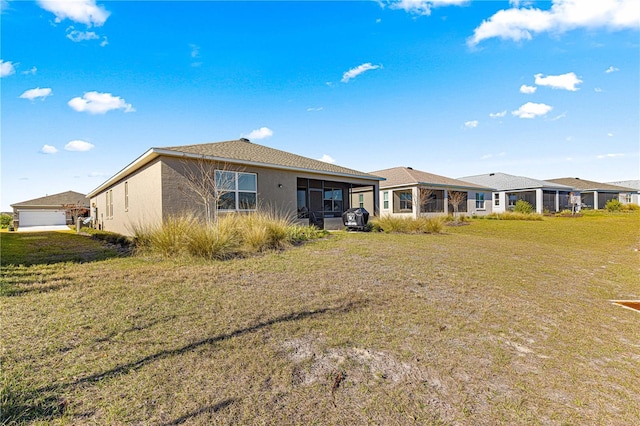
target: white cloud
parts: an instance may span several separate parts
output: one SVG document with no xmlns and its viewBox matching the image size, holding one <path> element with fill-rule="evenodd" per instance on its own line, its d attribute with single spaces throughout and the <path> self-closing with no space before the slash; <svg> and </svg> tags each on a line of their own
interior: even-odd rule
<svg viewBox="0 0 640 426">
<path fill-rule="evenodd" d="M 615 66 L 610 66 L 606 71 L 605 69 L 605 73 L 611 73 L 619 71 L 619 68 L 613 67 Z"/>
<path fill-rule="evenodd" d="M 105 36 L 103 36 L 103 39 L 101 43 L 100 42 L 100 47 L 104 47 L 108 45 L 109 44 L 108 42 L 108 38 Z"/>
<path fill-rule="evenodd" d="M 572 72 L 564 74 L 555 76 L 547 76 L 545 77 L 541 74 L 535 74 L 535 84 L 542 86 L 547 86 L 551 87 L 555 89 L 562 89 L 570 91 L 577 91 L 576 85 L 577 85 L 583 82 L 577 77 L 575 73 Z"/>
<path fill-rule="evenodd" d="M 594 87 L 594 91 L 597 93 L 600 93 L 604 91 L 600 88 L 598 87 L 596 87 L 595 89 Z"/>
<path fill-rule="evenodd" d="M 86 92 L 82 97 L 77 97 L 70 100 L 68 104 L 71 108 L 79 112 L 87 112 L 91 114 L 103 114 L 111 110 L 122 109 L 126 112 L 133 112 L 136 110 L 123 99 L 117 96 L 114 96 L 109 93 L 101 93 L 94 91 L 90 92 Z"/>
<path fill-rule="evenodd" d="M 253 131 L 249 133 L 246 137 L 251 140 L 258 140 L 273 136 L 273 131 L 270 129 L 266 127 L 261 127 L 261 128 L 253 130 Z"/>
<path fill-rule="evenodd" d="M 336 160 L 327 154 L 323 154 L 323 156 L 318 160 L 327 163 L 334 164 Z"/>
<path fill-rule="evenodd" d="M 67 33 L 66 37 L 74 42 L 79 42 L 89 40 L 95 40 L 100 38 L 95 32 L 91 31 L 81 31 L 75 30 L 73 26 L 67 28 Z"/>
<path fill-rule="evenodd" d="M 323 107 L 308 107 L 306 110 L 306 111 L 311 112 L 315 112 L 322 111 L 323 109 Z"/>
<path fill-rule="evenodd" d="M 189 44 L 190 50 L 190 54 L 192 58 L 196 58 L 200 57 L 200 46 L 193 44 Z"/>
<path fill-rule="evenodd" d="M 57 148 L 56 148 L 53 146 L 51 146 L 46 144 L 41 148 L 41 152 L 45 154 L 54 154 L 58 152 Z"/>
<path fill-rule="evenodd" d="M 6 77 L 15 73 L 15 68 L 13 62 L 9 61 L 4 61 L 0 59 L 0 77 Z"/>
<path fill-rule="evenodd" d="M 574 0 L 553 0 L 551 8 L 547 10 L 543 10 L 532 7 L 521 7 L 518 1 L 513 8 L 499 11 L 475 29 L 473 36 L 469 38 L 468 43 L 472 47 L 484 40 L 497 37 L 514 41 L 531 40 L 534 34 L 549 32 L 561 33 L 579 28 L 604 28 L 609 30 L 636 29 L 640 23 L 640 10 L 637 0 L 600 0 L 596 1 Z"/>
<path fill-rule="evenodd" d="M 34 65 L 30 70 L 23 71 L 22 74 L 25 75 L 35 75 L 37 73 L 37 69 Z"/>
<path fill-rule="evenodd" d="M 480 159 L 484 160 L 496 157 L 504 157 L 506 154 L 506 152 L 501 152 L 497 154 L 486 154 L 481 156 Z"/>
<path fill-rule="evenodd" d="M 555 117 L 549 120 L 552 121 L 556 121 L 558 120 L 566 117 L 566 112 L 564 112 Z"/>
<path fill-rule="evenodd" d="M 53 13 L 56 17 L 55 22 L 59 23 L 66 19 L 90 26 L 94 25 L 99 26 L 103 25 L 111 14 L 101 6 L 96 5 L 96 0 L 37 0 L 38 3 L 41 8 Z"/>
<path fill-rule="evenodd" d="M 80 140 L 74 140 L 69 142 L 65 145 L 64 149 L 68 151 L 72 151 L 83 152 L 88 151 L 94 148 L 94 145 L 88 142 Z"/>
<path fill-rule="evenodd" d="M 537 116 L 541 116 L 545 115 L 554 108 L 550 106 L 542 103 L 535 103 L 529 102 L 522 105 L 518 110 L 512 111 L 512 114 L 521 118 L 534 118 Z"/>
<path fill-rule="evenodd" d="M 37 87 L 37 88 L 27 90 L 19 96 L 19 98 L 33 100 L 38 98 L 42 98 L 43 100 L 47 97 L 52 95 L 52 88 L 41 88 Z"/>
<path fill-rule="evenodd" d="M 370 63 L 365 63 L 351 69 L 343 74 L 341 82 L 346 83 L 350 80 L 367 71 L 381 68 L 381 65 L 373 65 Z"/>
<path fill-rule="evenodd" d="M 533 94 L 538 89 L 534 86 L 523 85 L 519 89 L 521 93 L 528 94 Z"/>
<path fill-rule="evenodd" d="M 476 120 L 471 120 L 473 121 L 468 121 L 464 123 L 464 126 L 467 128 L 475 128 L 478 126 L 479 122 Z"/>
<path fill-rule="evenodd" d="M 385 0 L 383 4 L 388 4 L 393 9 L 401 9 L 407 12 L 420 15 L 431 15 L 431 9 L 437 7 L 455 5 L 460 5 L 468 2 L 470 0 Z"/>
<path fill-rule="evenodd" d="M 608 137 L 613 137 L 614 135 L 614 134 L 610 132 L 606 135 L 608 135 Z"/>
<path fill-rule="evenodd" d="M 624 157 L 625 155 L 621 153 L 611 153 L 607 154 L 597 155 L 596 158 L 599 159 L 615 158 Z"/>
<path fill-rule="evenodd" d="M 494 118 L 498 118 L 505 117 L 507 113 L 507 112 L 505 109 L 504 111 L 495 113 L 489 113 L 489 117 Z"/>
</svg>

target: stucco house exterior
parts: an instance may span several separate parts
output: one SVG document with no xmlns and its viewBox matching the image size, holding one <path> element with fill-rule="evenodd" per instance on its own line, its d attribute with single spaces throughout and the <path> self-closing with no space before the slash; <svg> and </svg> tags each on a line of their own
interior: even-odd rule
<svg viewBox="0 0 640 426">
<path fill-rule="evenodd" d="M 640 204 L 640 180 L 624 180 L 626 181 L 606 182 L 609 184 L 623 187 L 628 188 L 629 192 L 624 196 L 624 200 L 620 200 L 624 203 L 627 204 L 631 203 L 636 204 Z"/>
<path fill-rule="evenodd" d="M 54 194 L 12 204 L 14 220 L 14 227 L 62 225 L 72 224 L 71 212 L 63 206 L 77 205 L 82 209 L 89 210 L 89 200 L 85 194 L 73 191 L 67 191 L 60 193 Z"/>
<path fill-rule="evenodd" d="M 581 198 L 582 208 L 597 209 L 604 209 L 607 202 L 612 199 L 616 199 L 624 203 L 630 202 L 627 196 L 631 192 L 628 188 L 621 186 L 598 182 L 583 179 L 575 177 L 548 179 L 549 182 L 571 186 L 580 192 Z"/>
<path fill-rule="evenodd" d="M 252 212 L 268 208 L 296 218 L 300 223 L 313 224 L 326 229 L 338 229 L 342 227 L 342 213 L 350 207 L 350 194 L 354 189 L 365 190 L 377 196 L 381 178 L 373 175 L 253 143 L 245 138 L 231 141 L 150 149 L 89 193 L 94 227 L 131 236 L 134 227 L 159 225 L 169 216 L 190 213 L 204 217 L 206 211 L 190 183 L 194 176 L 201 176 L 204 181 L 212 176 L 226 188 L 216 204 L 216 211 L 222 214 L 230 212 Z"/>
<path fill-rule="evenodd" d="M 521 176 L 517 176 L 504 173 L 490 173 L 479 175 L 461 177 L 460 180 L 494 188 L 491 201 L 493 212 L 502 213 L 513 209 L 517 200 L 525 200 L 533 206 L 536 212 L 541 214 L 546 211 L 556 212 L 571 208 L 570 195 L 579 195 L 579 191 L 571 186 L 548 181 L 539 180 Z"/>
<path fill-rule="evenodd" d="M 385 178 L 380 184 L 380 216 L 388 215 L 415 218 L 422 216 L 430 216 L 447 215 L 455 211 L 452 201 L 452 195 L 459 194 L 457 209 L 459 213 L 471 215 L 483 215 L 491 213 L 491 187 L 479 185 L 418 170 L 408 167 L 397 167 L 388 169 L 371 172 L 371 174 Z M 372 200 L 365 200 L 365 207 L 370 206 Z"/>
</svg>

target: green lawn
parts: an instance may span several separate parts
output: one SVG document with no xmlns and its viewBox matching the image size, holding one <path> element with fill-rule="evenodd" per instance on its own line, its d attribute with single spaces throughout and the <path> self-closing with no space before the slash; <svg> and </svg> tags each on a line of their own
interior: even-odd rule
<svg viewBox="0 0 640 426">
<path fill-rule="evenodd" d="M 165 260 L 151 257 L 61 258 L 54 251 L 36 260 L 20 261 L 20 250 L 11 248 L 12 261 L 6 261 L 4 250 L 24 244 L 2 234 L 2 288 L 7 288 L 0 297 L 2 357 L 2 418 L 6 423 L 175 425 L 182 424 L 505 424 L 630 425 L 640 417 L 640 313 L 609 303 L 610 299 L 640 299 L 640 217 L 637 213 L 548 219 L 536 222 L 473 220 L 469 226 L 445 227 L 445 234 L 413 235 L 338 232 L 325 239 L 282 251 L 225 261 Z M 48 247 L 58 237 L 80 245 L 80 236 L 47 234 L 38 244 Z M 33 247 L 22 256 L 35 256 Z"/>
</svg>

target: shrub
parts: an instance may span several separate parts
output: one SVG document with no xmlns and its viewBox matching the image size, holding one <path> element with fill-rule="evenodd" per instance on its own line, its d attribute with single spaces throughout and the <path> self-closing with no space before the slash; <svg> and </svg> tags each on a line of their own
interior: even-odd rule
<svg viewBox="0 0 640 426">
<path fill-rule="evenodd" d="M 630 211 L 636 211 L 640 210 L 640 206 L 638 204 L 632 203 L 627 204 L 623 205 L 623 210 Z"/>
<path fill-rule="evenodd" d="M 505 212 L 503 213 L 492 213 L 488 215 L 478 217 L 479 219 L 496 220 L 515 220 L 536 221 L 543 220 L 543 215 L 531 213 L 529 214 L 514 212 Z"/>
<path fill-rule="evenodd" d="M 442 232 L 444 222 L 447 218 L 439 217 L 420 217 L 416 219 L 410 218 L 403 218 L 388 215 L 372 220 L 371 225 L 371 230 L 388 233 L 438 233 Z"/>
<path fill-rule="evenodd" d="M 294 225 L 290 217 L 271 211 L 249 214 L 222 214 L 211 226 L 191 216 L 170 217 L 159 227 L 134 227 L 137 248 L 142 252 L 157 254 L 167 257 L 190 256 L 211 259 L 226 259 L 250 253 L 283 248 L 291 244 L 325 236 L 328 232 L 307 226 Z"/>
<path fill-rule="evenodd" d="M 514 208 L 514 212 L 519 213 L 525 214 L 529 214 L 533 213 L 533 206 L 529 202 L 520 199 L 516 201 Z"/>
<path fill-rule="evenodd" d="M 606 210 L 610 212 L 618 212 L 622 211 L 623 207 L 623 205 L 619 200 L 615 199 L 610 199 L 612 200 L 607 201 L 605 205 Z"/>
<path fill-rule="evenodd" d="M 0 228 L 3 229 L 9 228 L 10 224 L 11 226 L 13 222 L 13 216 L 8 214 L 0 214 Z"/>
</svg>

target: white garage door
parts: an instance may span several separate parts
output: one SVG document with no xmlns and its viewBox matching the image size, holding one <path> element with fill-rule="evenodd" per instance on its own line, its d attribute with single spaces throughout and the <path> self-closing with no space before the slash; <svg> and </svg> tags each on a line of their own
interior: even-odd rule
<svg viewBox="0 0 640 426">
<path fill-rule="evenodd" d="M 66 216 L 64 211 L 19 211 L 19 227 L 32 226 L 66 225 Z"/>
</svg>

